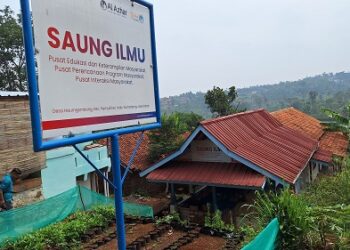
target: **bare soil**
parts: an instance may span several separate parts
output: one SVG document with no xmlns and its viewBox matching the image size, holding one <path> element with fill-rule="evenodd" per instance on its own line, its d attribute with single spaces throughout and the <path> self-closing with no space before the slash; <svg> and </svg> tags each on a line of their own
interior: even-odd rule
<svg viewBox="0 0 350 250">
<path fill-rule="evenodd" d="M 134 226 L 130 225 L 130 228 L 128 225 L 126 232 L 127 241 L 127 245 L 129 244 L 138 238 L 146 234 L 154 229 L 154 224 L 138 224 Z M 116 249 L 117 243 L 116 239 L 113 239 L 113 240 L 102 246 L 97 249 L 102 250 Z"/>
<path fill-rule="evenodd" d="M 125 199 L 123 200 L 129 202 L 134 203 L 151 206 L 153 208 L 154 214 L 157 214 L 164 209 L 170 206 L 170 199 L 167 199 L 169 198 L 163 196 L 155 197 L 143 197 L 132 195 L 130 195 L 124 198 Z"/>
<path fill-rule="evenodd" d="M 180 231 L 174 231 L 170 232 L 169 230 L 169 232 L 164 234 L 164 235 L 154 242 L 151 242 L 149 245 L 148 243 L 144 249 L 141 250 L 161 250 L 167 247 L 180 238 L 185 235 L 185 233 Z"/>
<path fill-rule="evenodd" d="M 222 238 L 208 235 L 201 234 L 198 238 L 194 239 L 194 241 L 180 248 L 182 250 L 217 250 L 221 249 L 225 246 L 226 240 Z M 176 230 L 174 231 L 170 230 L 164 234 L 156 240 L 152 241 L 142 248 L 142 250 L 161 250 L 167 247 L 187 233 L 180 231 Z M 127 244 L 129 244 L 138 238 L 146 234 L 154 229 L 154 224 L 147 224 L 143 225 L 139 224 L 127 230 Z M 117 243 L 116 239 L 115 239 L 102 246 L 97 249 L 101 250 L 105 250 L 116 249 Z"/>
<path fill-rule="evenodd" d="M 225 245 L 226 241 L 224 238 L 200 234 L 201 235 L 192 242 L 180 248 L 182 250 L 217 250 L 222 249 Z"/>
</svg>

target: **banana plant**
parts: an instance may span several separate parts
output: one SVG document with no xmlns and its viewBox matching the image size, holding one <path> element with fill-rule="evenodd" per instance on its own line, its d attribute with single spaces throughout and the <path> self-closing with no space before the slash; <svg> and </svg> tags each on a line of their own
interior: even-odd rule
<svg viewBox="0 0 350 250">
<path fill-rule="evenodd" d="M 334 131 L 340 131 L 349 136 L 350 134 L 350 102 L 346 108 L 347 112 L 346 116 L 344 116 L 336 112 L 329 109 L 322 109 L 323 112 L 330 118 L 334 121 L 334 123 L 328 124 L 328 129 Z"/>
</svg>

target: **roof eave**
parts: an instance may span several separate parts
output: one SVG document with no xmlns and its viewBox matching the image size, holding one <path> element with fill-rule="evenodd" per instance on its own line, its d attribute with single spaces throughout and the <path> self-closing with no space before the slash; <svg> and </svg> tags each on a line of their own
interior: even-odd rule
<svg viewBox="0 0 350 250">
<path fill-rule="evenodd" d="M 302 173 L 308 165 L 308 164 L 317 150 L 319 146 L 319 141 L 316 146 L 312 152 L 303 168 L 300 170 L 298 174 L 293 181 L 292 183 L 294 186 L 296 182 L 299 178 Z"/>
<path fill-rule="evenodd" d="M 170 183 L 187 185 L 192 184 L 190 185 L 207 186 L 213 186 L 217 187 L 234 188 L 238 189 L 257 190 L 262 190 L 264 187 L 266 182 L 266 178 L 262 186 L 256 186 L 238 185 L 220 184 L 209 183 L 203 182 L 192 182 L 188 181 L 166 180 L 158 180 L 146 179 L 150 182 L 159 183 Z"/>
<path fill-rule="evenodd" d="M 161 160 L 155 164 L 144 170 L 139 173 L 140 177 L 143 177 L 151 172 L 156 169 L 170 161 L 174 159 L 183 153 L 195 137 L 201 130 L 200 131 L 200 126 L 198 126 L 185 141 L 182 145 L 179 150 L 173 153 Z"/>
</svg>

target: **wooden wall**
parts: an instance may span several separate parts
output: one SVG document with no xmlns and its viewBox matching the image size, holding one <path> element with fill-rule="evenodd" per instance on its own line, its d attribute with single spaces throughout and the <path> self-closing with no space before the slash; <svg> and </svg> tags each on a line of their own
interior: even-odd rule
<svg viewBox="0 0 350 250">
<path fill-rule="evenodd" d="M 2 175 L 10 169 L 14 167 L 17 167 L 21 169 L 25 175 L 38 171 L 45 165 L 45 152 L 33 153 L 31 130 L 29 104 L 28 97 L 0 97 L 0 175 Z"/>
</svg>

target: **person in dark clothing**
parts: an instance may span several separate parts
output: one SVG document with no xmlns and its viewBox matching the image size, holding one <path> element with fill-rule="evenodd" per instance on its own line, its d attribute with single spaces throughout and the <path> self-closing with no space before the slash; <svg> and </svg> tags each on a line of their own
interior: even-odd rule
<svg viewBox="0 0 350 250">
<path fill-rule="evenodd" d="M 21 170 L 17 168 L 15 168 L 11 170 L 10 173 L 5 174 L 0 182 L 0 189 L 3 193 L 4 200 L 3 209 L 5 210 L 9 210 L 13 208 L 13 183 L 20 178 L 21 174 Z"/>
</svg>

